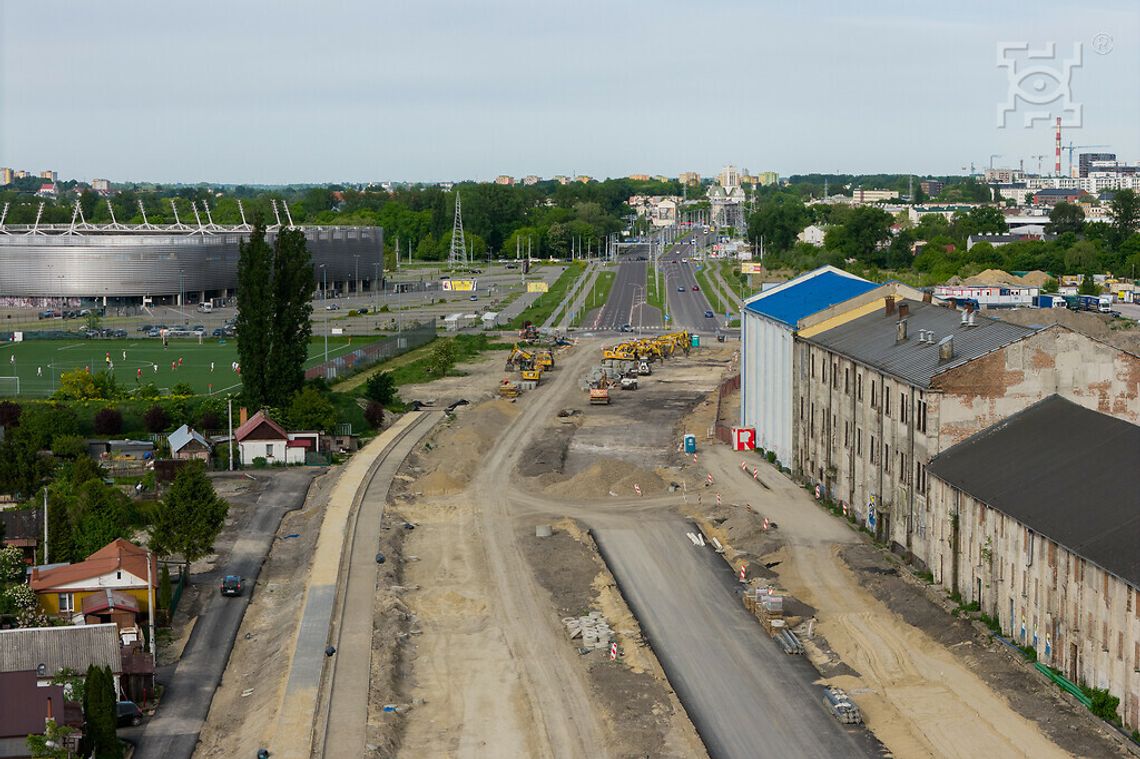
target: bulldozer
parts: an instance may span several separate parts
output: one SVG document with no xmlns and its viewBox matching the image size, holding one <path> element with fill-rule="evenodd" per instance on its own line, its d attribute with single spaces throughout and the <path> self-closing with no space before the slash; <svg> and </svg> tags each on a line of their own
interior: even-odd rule
<svg viewBox="0 0 1140 759">
<path fill-rule="evenodd" d="M 519 395 L 519 388 L 517 384 L 513 382 L 508 378 L 504 378 L 500 383 L 498 390 L 499 396 L 503 398 L 517 398 Z"/>
<path fill-rule="evenodd" d="M 535 382 L 537 384 L 541 379 L 542 373 L 541 369 L 525 369 L 521 370 L 520 375 L 522 380 Z"/>
</svg>

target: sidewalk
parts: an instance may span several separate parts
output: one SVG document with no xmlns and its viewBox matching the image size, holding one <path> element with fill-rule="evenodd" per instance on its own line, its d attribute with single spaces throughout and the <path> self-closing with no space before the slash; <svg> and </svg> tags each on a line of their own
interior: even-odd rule
<svg viewBox="0 0 1140 759">
<path fill-rule="evenodd" d="M 558 329 L 564 332 L 568 330 L 570 324 L 578 310 L 583 307 L 593 288 L 598 275 L 601 269 L 596 262 L 589 262 L 585 271 L 579 281 L 579 287 L 570 303 L 557 313 L 551 315 L 542 328 L 549 328 L 554 326 L 555 317 L 558 316 Z"/>
<path fill-rule="evenodd" d="M 311 564 L 306 593 L 302 602 L 303 614 L 293 646 L 291 669 L 277 712 L 277 725 L 267 743 L 274 756 L 279 758 L 308 759 L 312 753 L 313 736 L 326 657 L 324 651 L 332 638 L 332 621 L 344 550 L 354 530 L 353 516 L 374 474 L 398 439 L 431 412 L 410 412 L 355 455 L 345 467 L 331 493 Z M 424 432 L 432 426 L 424 422 Z"/>
</svg>

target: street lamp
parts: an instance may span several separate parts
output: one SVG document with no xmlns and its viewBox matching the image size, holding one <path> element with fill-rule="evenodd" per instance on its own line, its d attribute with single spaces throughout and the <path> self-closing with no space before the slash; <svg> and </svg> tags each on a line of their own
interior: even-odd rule
<svg viewBox="0 0 1140 759">
<path fill-rule="evenodd" d="M 328 367 L 327 369 L 328 355 L 328 335 L 329 331 L 328 322 L 328 310 L 326 306 L 325 312 L 324 347 L 325 372 L 327 377 Z M 322 263 L 319 267 L 322 271 L 323 278 L 322 297 L 323 302 L 327 297 L 327 270 L 326 265 Z"/>
<path fill-rule="evenodd" d="M 354 284 L 354 288 L 358 296 L 360 292 L 359 281 L 359 254 L 354 254 L 355 263 Z"/>
<path fill-rule="evenodd" d="M 180 294 L 179 303 L 181 310 L 181 312 L 184 323 L 186 322 L 185 307 L 184 271 L 185 270 L 180 269 Z"/>
</svg>

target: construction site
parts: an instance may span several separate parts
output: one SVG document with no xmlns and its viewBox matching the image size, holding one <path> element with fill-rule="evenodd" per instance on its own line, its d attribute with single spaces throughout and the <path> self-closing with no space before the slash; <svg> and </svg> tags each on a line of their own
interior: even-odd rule
<svg viewBox="0 0 1140 759">
<path fill-rule="evenodd" d="M 737 421 L 739 342 L 706 341 L 686 331 L 625 340 L 587 335 L 571 339 L 523 330 L 511 350 L 489 353 L 454 376 L 403 390 L 425 404 L 397 421 L 280 528 L 302 538 L 274 542 L 195 753 L 201 757 L 251 756 L 264 747 L 274 756 L 727 757 L 767 755 L 945 757 L 990 755 L 1129 756 L 1125 743 L 996 644 L 865 533 L 820 507 L 811 494 L 763 457 L 722 442 Z M 314 601 L 324 586 L 336 589 L 328 630 L 307 638 Z"/>
</svg>

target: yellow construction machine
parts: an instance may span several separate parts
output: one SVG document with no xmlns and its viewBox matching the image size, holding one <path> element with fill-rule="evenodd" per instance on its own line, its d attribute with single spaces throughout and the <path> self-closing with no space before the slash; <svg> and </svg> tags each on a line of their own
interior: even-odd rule
<svg viewBox="0 0 1140 759">
<path fill-rule="evenodd" d="M 503 398 L 517 398 L 519 395 L 519 388 L 517 384 L 513 382 L 508 378 L 504 378 L 501 382 L 498 389 L 499 396 Z"/>
</svg>

